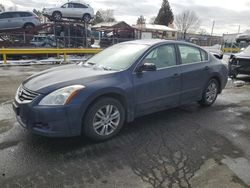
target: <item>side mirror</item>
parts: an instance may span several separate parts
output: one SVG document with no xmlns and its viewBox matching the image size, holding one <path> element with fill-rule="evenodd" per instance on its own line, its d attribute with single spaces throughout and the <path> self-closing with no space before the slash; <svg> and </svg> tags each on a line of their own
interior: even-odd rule
<svg viewBox="0 0 250 188">
<path fill-rule="evenodd" d="M 144 64 L 140 66 L 137 70 L 137 72 L 142 73 L 140 72 L 147 71 L 156 71 L 157 69 L 156 65 L 152 63 L 144 63 Z"/>
<path fill-rule="evenodd" d="M 214 54 L 214 55 L 216 58 L 221 60 L 222 58 L 223 60 L 223 54 Z"/>
<path fill-rule="evenodd" d="M 236 56 L 234 54 L 231 54 L 229 59 L 232 59 Z"/>
</svg>

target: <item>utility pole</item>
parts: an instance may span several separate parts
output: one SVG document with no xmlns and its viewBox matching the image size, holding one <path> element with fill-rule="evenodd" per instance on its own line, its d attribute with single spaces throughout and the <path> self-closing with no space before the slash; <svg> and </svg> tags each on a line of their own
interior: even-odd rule
<svg viewBox="0 0 250 188">
<path fill-rule="evenodd" d="M 239 24 L 238 31 L 238 35 L 240 32 L 240 30 L 241 26 Z"/>
<path fill-rule="evenodd" d="M 211 31 L 210 42 L 210 46 L 212 46 L 212 37 L 214 29 L 215 21 L 214 19 L 213 22 Z"/>
</svg>

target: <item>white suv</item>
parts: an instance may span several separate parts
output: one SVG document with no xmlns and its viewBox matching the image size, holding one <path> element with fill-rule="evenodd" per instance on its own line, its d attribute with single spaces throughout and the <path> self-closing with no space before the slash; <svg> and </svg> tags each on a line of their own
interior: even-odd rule
<svg viewBox="0 0 250 188">
<path fill-rule="evenodd" d="M 36 26 L 40 25 L 41 23 L 39 19 L 35 14 L 31 12 L 21 11 L 7 11 L 9 12 L 4 12 L 0 13 L 0 30 L 14 29 L 18 29 L 22 28 L 25 29 L 25 30 L 34 28 Z"/>
<path fill-rule="evenodd" d="M 63 18 L 76 19 L 80 19 L 88 23 L 94 16 L 94 11 L 92 7 L 90 5 L 83 3 L 70 2 L 68 3 L 67 3 L 58 8 L 45 8 L 43 11 L 43 15 L 54 21 L 59 21 Z"/>
</svg>

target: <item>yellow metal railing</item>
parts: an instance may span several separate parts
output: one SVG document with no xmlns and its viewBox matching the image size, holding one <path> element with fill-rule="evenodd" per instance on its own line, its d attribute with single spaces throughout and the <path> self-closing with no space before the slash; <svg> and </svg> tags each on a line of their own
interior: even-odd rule
<svg viewBox="0 0 250 188">
<path fill-rule="evenodd" d="M 3 48 L 1 49 L 0 50 L 0 55 L 4 56 L 3 57 L 4 64 L 7 64 L 7 55 L 25 55 L 44 54 L 55 54 L 59 55 L 63 54 L 64 56 L 64 62 L 67 62 L 67 55 L 70 54 L 95 54 L 101 51 L 102 49 L 81 48 L 65 48 L 61 49 L 53 48 L 38 48 L 22 49 L 24 48 L 19 49 L 7 48 Z"/>
<path fill-rule="evenodd" d="M 241 49 L 239 48 L 224 48 L 222 49 L 223 53 L 236 53 L 240 52 Z"/>
</svg>

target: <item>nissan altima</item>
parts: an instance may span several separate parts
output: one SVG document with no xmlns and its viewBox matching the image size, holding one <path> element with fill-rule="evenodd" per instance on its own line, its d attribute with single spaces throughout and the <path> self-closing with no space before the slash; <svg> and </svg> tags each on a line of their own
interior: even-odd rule
<svg viewBox="0 0 250 188">
<path fill-rule="evenodd" d="M 118 133 L 126 122 L 130 122 L 140 116 L 194 102 L 197 102 L 206 107 L 212 105 L 215 101 L 218 95 L 226 87 L 228 72 L 226 66 L 208 52 L 197 46 L 192 44 L 182 42 L 161 40 L 137 40 L 118 44 L 106 49 L 84 62 L 76 64 L 66 65 L 41 72 L 26 79 L 17 90 L 13 106 L 18 122 L 29 131 L 38 134 L 51 137 L 66 137 L 75 136 L 83 134 L 92 139 L 102 141 L 110 138 Z"/>
</svg>

